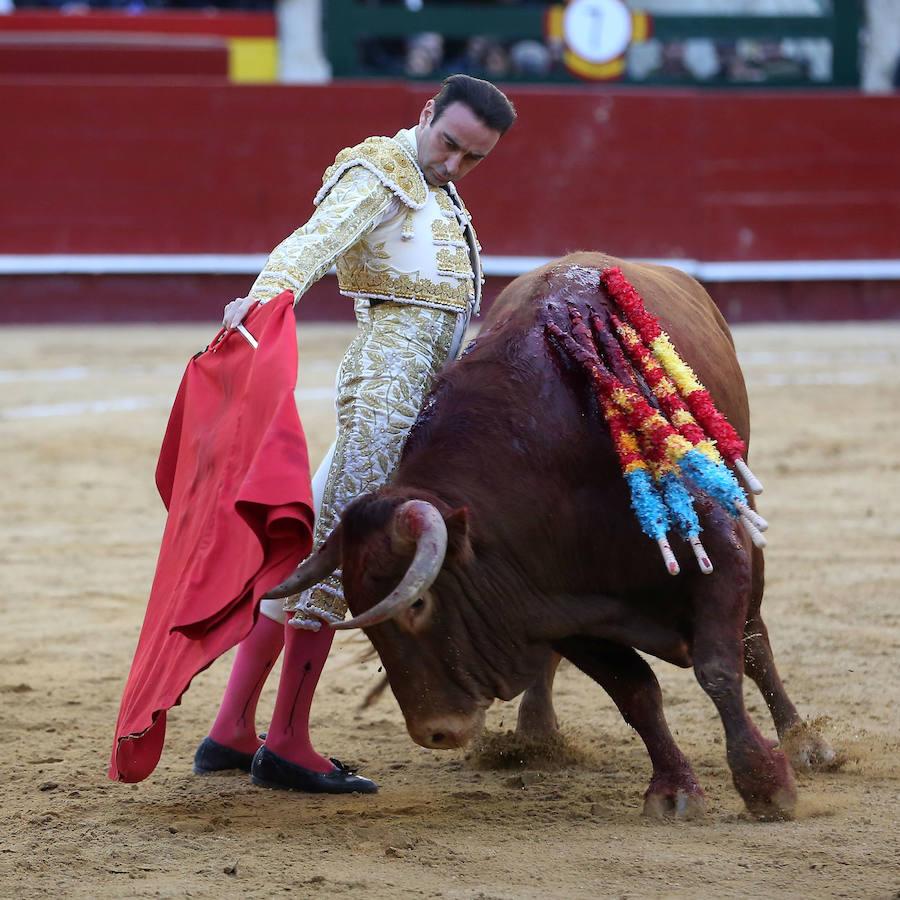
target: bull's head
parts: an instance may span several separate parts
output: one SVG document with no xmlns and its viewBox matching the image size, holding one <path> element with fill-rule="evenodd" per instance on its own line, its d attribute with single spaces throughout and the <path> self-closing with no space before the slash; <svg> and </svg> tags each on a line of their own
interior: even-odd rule
<svg viewBox="0 0 900 900">
<path fill-rule="evenodd" d="M 485 710 L 496 696 L 512 695 L 510 687 L 498 685 L 488 661 L 495 656 L 496 624 L 476 620 L 479 614 L 466 599 L 467 561 L 472 558 L 466 508 L 452 510 L 439 502 L 393 496 L 389 491 L 361 497 L 345 510 L 340 524 L 319 550 L 299 567 L 292 577 L 267 594 L 272 597 L 286 597 L 308 588 L 341 566 L 345 595 L 353 618 L 333 626 L 338 629 L 364 628 L 380 655 L 414 741 L 424 746 L 442 750 L 462 746 L 476 736 L 483 724 Z"/>
</svg>

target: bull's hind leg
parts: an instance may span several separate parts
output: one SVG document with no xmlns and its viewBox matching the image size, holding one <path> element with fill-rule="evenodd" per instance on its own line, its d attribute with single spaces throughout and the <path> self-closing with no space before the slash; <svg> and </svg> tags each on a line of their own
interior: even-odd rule
<svg viewBox="0 0 900 900">
<path fill-rule="evenodd" d="M 784 754 L 769 745 L 750 718 L 745 707 L 742 692 L 744 626 L 746 621 L 750 595 L 750 576 L 748 560 L 741 549 L 722 542 L 713 554 L 718 563 L 716 572 L 711 578 L 695 579 L 694 600 L 694 669 L 698 681 L 717 707 L 725 730 L 727 757 L 735 786 L 753 815 L 766 819 L 791 817 L 797 799 L 792 771 Z M 732 560 L 723 559 L 730 554 Z"/>
<path fill-rule="evenodd" d="M 764 586 L 764 565 L 762 552 L 754 547 L 752 592 L 749 615 L 744 628 L 744 668 L 746 673 L 757 685 L 770 711 L 778 736 L 794 767 L 803 769 L 824 768 L 834 765 L 837 757 L 831 746 L 813 726 L 803 721 L 789 697 L 777 671 L 766 627 L 760 611 Z"/>
<path fill-rule="evenodd" d="M 553 653 L 534 684 L 527 689 L 520 702 L 517 721 L 516 735 L 528 741 L 545 742 L 556 736 L 559 727 L 552 700 L 552 689 L 555 675 L 560 659 L 559 654 Z"/>
<path fill-rule="evenodd" d="M 705 796 L 687 760 L 674 741 L 663 714 L 661 689 L 653 672 L 636 650 L 601 639 L 586 637 L 572 637 L 557 642 L 553 647 L 603 687 L 613 700 L 627 723 L 636 730 L 646 746 L 653 768 L 653 775 L 645 795 L 643 813 L 648 816 L 659 818 L 669 815 L 685 819 L 696 817 L 705 811 Z"/>
</svg>

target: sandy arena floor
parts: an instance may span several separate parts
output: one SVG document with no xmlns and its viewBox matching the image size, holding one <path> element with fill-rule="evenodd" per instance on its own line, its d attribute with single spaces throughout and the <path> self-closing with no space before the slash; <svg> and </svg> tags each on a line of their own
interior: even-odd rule
<svg viewBox="0 0 900 900">
<path fill-rule="evenodd" d="M 556 698 L 565 736 L 582 761 L 570 768 L 490 769 L 477 754 L 427 752 L 410 742 L 392 696 L 363 711 L 359 701 L 377 679 L 377 659 L 359 665 L 360 639 L 341 635 L 323 677 L 312 725 L 319 748 L 360 764 L 383 788 L 376 797 L 312 797 L 259 790 L 237 775 L 196 778 L 189 771 L 194 747 L 207 730 L 230 666 L 226 657 L 200 676 L 170 718 L 164 759 L 151 780 L 132 786 L 110 783 L 105 774 L 119 698 L 140 626 L 164 520 L 152 474 L 169 406 L 186 360 L 212 336 L 214 326 L 0 329 L 0 426 L 2 591 L 0 595 L 0 897 L 315 897 L 588 898 L 601 897 L 900 897 L 900 454 L 900 326 L 879 325 L 742 327 L 735 332 L 751 391 L 754 413 L 753 466 L 767 487 L 759 508 L 769 520 L 767 618 L 777 658 L 793 698 L 806 716 L 827 718 L 824 731 L 848 760 L 840 771 L 798 776 L 801 804 L 797 821 L 773 824 L 748 822 L 728 776 L 719 717 L 689 672 L 657 664 L 670 722 L 707 791 L 711 808 L 704 821 L 661 825 L 638 815 L 650 771 L 646 752 L 601 690 L 571 667 L 560 669 Z M 332 438 L 331 384 L 349 329 L 305 326 L 301 339 L 301 408 L 315 461 Z M 497 704 L 489 716 L 490 731 L 502 734 L 515 724 L 515 704 Z M 760 697 L 748 687 L 751 709 L 767 734 L 774 733 Z M 260 707 L 270 711 L 277 679 L 271 678 Z"/>
</svg>

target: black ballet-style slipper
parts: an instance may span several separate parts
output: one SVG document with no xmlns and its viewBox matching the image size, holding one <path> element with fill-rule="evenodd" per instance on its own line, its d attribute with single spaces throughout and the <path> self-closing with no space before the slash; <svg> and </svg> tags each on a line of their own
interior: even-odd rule
<svg viewBox="0 0 900 900">
<path fill-rule="evenodd" d="M 220 771 L 237 770 L 244 772 L 250 772 L 254 754 L 238 751 L 214 741 L 211 737 L 207 736 L 199 745 L 195 754 L 193 765 L 193 772 L 197 775 L 205 775 Z"/>
<path fill-rule="evenodd" d="M 325 773 L 316 772 L 283 759 L 262 745 L 253 758 L 251 770 L 251 782 L 255 785 L 272 789 L 300 791 L 304 792 L 341 794 L 350 793 L 376 793 L 379 787 L 371 780 L 355 774 L 355 771 L 332 757 L 331 762 L 336 766 L 331 772 Z"/>
</svg>

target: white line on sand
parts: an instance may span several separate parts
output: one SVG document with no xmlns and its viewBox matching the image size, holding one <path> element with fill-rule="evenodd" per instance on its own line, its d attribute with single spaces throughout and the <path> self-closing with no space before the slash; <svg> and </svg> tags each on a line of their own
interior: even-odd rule
<svg viewBox="0 0 900 900">
<path fill-rule="evenodd" d="M 130 412 L 149 409 L 170 407 L 174 398 L 169 396 L 163 397 L 134 396 L 113 398 L 106 400 L 80 401 L 51 404 L 36 404 L 0 409 L 0 420 L 13 420 L 76 416 L 88 414 L 101 414 L 119 412 Z M 325 401 L 333 401 L 334 395 L 333 388 L 301 388 L 294 392 L 299 403 Z"/>
<path fill-rule="evenodd" d="M 752 386 L 778 387 L 783 386 L 830 386 L 865 385 L 883 382 L 883 374 L 873 371 L 863 371 L 857 370 L 832 372 L 827 371 L 794 373 L 786 372 L 745 372 L 745 380 Z"/>
<path fill-rule="evenodd" d="M 171 365 L 102 367 L 84 366 L 67 366 L 49 369 L 10 369 L 0 370 L 0 384 L 31 382 L 65 382 L 78 381 L 94 378 L 104 379 L 137 376 L 157 376 L 176 377 L 183 371 L 183 367 Z"/>
<path fill-rule="evenodd" d="M 143 397 L 120 397 L 107 400 L 84 401 L 50 404 L 34 404 L 0 410 L 0 419 L 23 419 L 74 416 L 93 413 L 128 412 L 162 406 L 166 401 L 161 398 Z"/>
<path fill-rule="evenodd" d="M 738 352 L 739 361 L 743 367 L 766 365 L 778 367 L 794 366 L 801 367 L 810 365 L 821 366 L 824 358 L 831 367 L 858 363 L 862 356 L 869 365 L 896 363 L 900 358 L 900 350 L 874 349 L 870 348 L 855 348 L 843 351 L 830 349 L 827 353 L 802 350 L 762 350 Z"/>
</svg>

